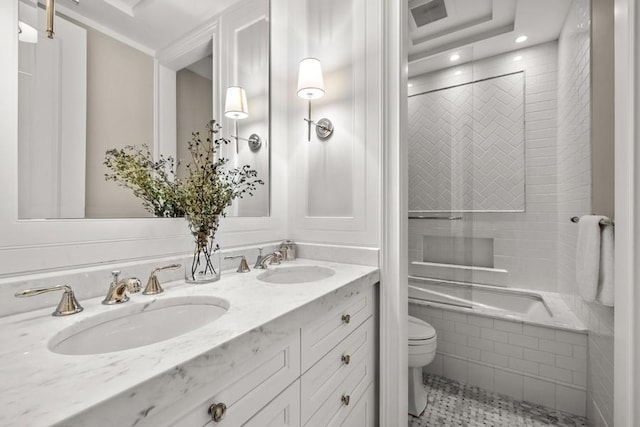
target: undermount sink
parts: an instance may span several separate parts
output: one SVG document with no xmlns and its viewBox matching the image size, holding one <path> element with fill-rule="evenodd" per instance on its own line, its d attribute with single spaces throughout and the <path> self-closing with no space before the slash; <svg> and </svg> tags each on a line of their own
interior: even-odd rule
<svg viewBox="0 0 640 427">
<path fill-rule="evenodd" d="M 292 266 L 290 267 L 278 267 L 272 270 L 266 271 L 257 276 L 257 279 L 268 283 L 285 284 L 305 283 L 318 281 L 332 276 L 336 273 L 333 269 L 325 267 L 315 266 Z"/>
<path fill-rule="evenodd" d="M 52 338 L 48 348 L 55 353 L 69 355 L 82 355 L 106 353 L 131 349 L 170 339 L 192 331 L 210 323 L 224 315 L 229 309 L 229 301 L 214 297 L 189 297 L 160 298 L 149 302 L 130 302 L 109 312 L 102 313 L 92 316 L 64 329 Z"/>
</svg>

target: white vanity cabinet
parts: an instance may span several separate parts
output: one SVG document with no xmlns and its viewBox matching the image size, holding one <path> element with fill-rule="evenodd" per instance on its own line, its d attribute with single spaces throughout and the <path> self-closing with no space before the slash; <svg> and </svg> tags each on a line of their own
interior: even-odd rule
<svg viewBox="0 0 640 427">
<path fill-rule="evenodd" d="M 375 384 L 376 356 L 376 326 L 374 289 L 370 288 L 367 292 L 359 294 L 338 305 L 326 315 L 307 325 L 302 327 L 302 362 L 303 374 L 301 378 L 301 407 L 302 425 L 307 427 L 360 425 L 374 427 L 373 417 L 369 416 L 362 419 L 352 414 L 373 412 L 374 400 L 370 397 Z"/>
<path fill-rule="evenodd" d="M 177 417 L 174 425 L 220 427 L 234 426 L 313 427 L 336 426 L 371 427 L 375 425 L 375 394 L 377 329 L 375 313 L 375 294 L 372 286 L 364 292 L 351 295 L 338 303 L 321 316 L 302 326 L 298 334 L 285 343 L 271 349 L 251 363 L 251 367 L 240 367 L 232 372 L 226 388 L 204 400 L 181 418 Z M 212 421 L 208 412 L 210 406 L 223 402 L 226 406 L 225 416 L 218 422 Z"/>
<path fill-rule="evenodd" d="M 238 362 L 226 371 L 216 367 L 216 358 L 202 360 L 188 370 L 176 369 L 190 379 L 186 383 L 198 384 L 174 401 L 161 407 L 153 406 L 148 412 L 137 410 L 135 420 L 129 417 L 116 419 L 107 407 L 71 418 L 65 426 L 92 425 L 135 425 L 139 427 L 177 426 L 182 427 L 318 427 L 322 426 L 371 427 L 375 426 L 376 406 L 376 360 L 377 336 L 375 286 L 364 286 L 355 291 L 329 295 L 312 303 L 306 310 L 279 320 L 290 332 L 288 337 L 282 334 L 280 339 L 265 346 L 254 345 L 237 347 Z M 157 389 L 142 393 L 164 393 Z M 291 322 L 300 322 L 302 326 L 296 327 Z M 217 377 L 211 372 L 221 372 Z"/>
<path fill-rule="evenodd" d="M 182 426 L 187 427 L 209 425 L 219 427 L 231 427 L 261 425 L 253 419 L 261 409 L 275 421 L 283 413 L 289 423 L 264 425 L 299 426 L 299 386 L 294 385 L 300 374 L 300 342 L 298 334 L 294 334 L 291 338 L 273 346 L 224 375 L 209 386 L 199 390 L 183 400 L 152 417 L 146 419 L 137 425 L 152 426 Z M 213 420 L 209 409 L 216 406 L 225 407 L 218 421 Z"/>
</svg>

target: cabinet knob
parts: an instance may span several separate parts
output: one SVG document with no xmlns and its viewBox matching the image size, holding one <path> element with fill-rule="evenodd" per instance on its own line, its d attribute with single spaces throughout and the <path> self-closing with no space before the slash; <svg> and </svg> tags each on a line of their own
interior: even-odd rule
<svg viewBox="0 0 640 427">
<path fill-rule="evenodd" d="M 348 406 L 350 402 L 350 396 L 348 395 L 342 395 L 341 400 L 342 403 L 346 406 Z"/>
<path fill-rule="evenodd" d="M 343 323 L 348 324 L 350 323 L 351 317 L 349 314 L 345 314 L 344 316 L 343 314 L 341 319 Z"/>
<path fill-rule="evenodd" d="M 214 422 L 220 422 L 224 417 L 226 413 L 227 408 L 225 404 L 223 403 L 214 403 L 209 407 L 208 411 L 211 418 Z"/>
<path fill-rule="evenodd" d="M 345 365 L 349 365 L 351 357 L 350 355 L 344 354 L 346 355 L 342 355 L 341 360 Z"/>
</svg>

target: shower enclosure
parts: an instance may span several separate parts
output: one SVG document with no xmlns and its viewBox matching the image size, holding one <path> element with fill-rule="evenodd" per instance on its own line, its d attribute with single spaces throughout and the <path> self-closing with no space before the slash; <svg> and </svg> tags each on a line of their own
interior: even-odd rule
<svg viewBox="0 0 640 427">
<path fill-rule="evenodd" d="M 613 424 L 613 308 L 584 302 L 578 294 L 575 277 L 577 226 L 570 218 L 592 214 L 592 169 L 598 161 L 592 158 L 592 101 L 592 91 L 591 3 L 587 0 L 544 2 L 555 13 L 545 13 L 536 20 L 535 0 L 522 0 L 504 3 L 502 13 L 515 15 L 515 27 L 503 34 L 465 39 L 472 27 L 446 27 L 446 17 L 421 26 L 413 22 L 409 54 L 408 123 L 409 283 L 410 313 L 433 324 L 438 334 L 438 357 L 426 370 L 467 382 L 483 376 L 488 383 L 478 385 L 524 399 Z M 481 4 L 460 0 L 442 4 L 457 6 L 443 14 L 455 20 L 462 6 L 481 9 Z M 510 390 L 496 390 L 506 375 L 512 382 Z M 532 377 L 544 393 L 531 394 Z M 420 43 L 429 43 L 429 49 L 419 50 Z M 532 352 L 542 357 L 533 361 Z"/>
</svg>

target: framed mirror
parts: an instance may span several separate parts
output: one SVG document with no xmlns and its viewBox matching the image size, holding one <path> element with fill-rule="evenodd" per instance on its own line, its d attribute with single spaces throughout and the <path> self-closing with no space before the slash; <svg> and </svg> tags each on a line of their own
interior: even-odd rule
<svg viewBox="0 0 640 427">
<path fill-rule="evenodd" d="M 236 200 L 228 212 L 228 216 L 265 217 L 270 216 L 270 115 L 269 0 L 242 0 L 175 2 L 144 0 L 56 1 L 53 38 L 47 38 L 45 6 L 36 0 L 19 0 L 18 151 L 18 219 L 140 218 L 153 217 L 131 191 L 105 179 L 105 153 L 107 149 L 146 145 L 156 160 L 161 155 L 174 157 L 184 165 L 187 158 L 186 147 L 192 132 L 203 132 L 208 121 L 213 118 L 222 124 L 222 135 L 230 141 L 221 152 L 230 167 L 250 165 L 264 182 L 253 197 Z M 246 119 L 225 117 L 227 87 L 242 87 L 246 100 Z"/>
</svg>

